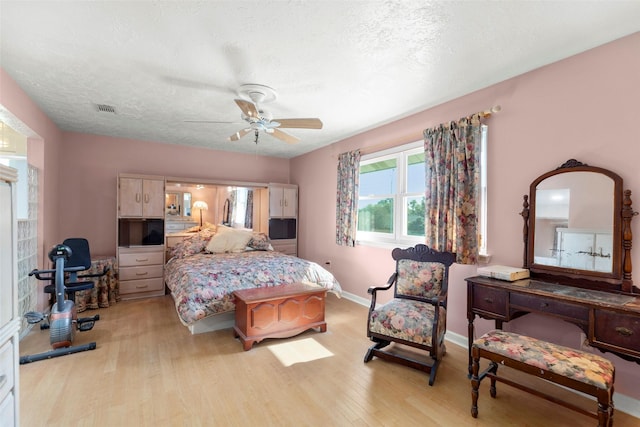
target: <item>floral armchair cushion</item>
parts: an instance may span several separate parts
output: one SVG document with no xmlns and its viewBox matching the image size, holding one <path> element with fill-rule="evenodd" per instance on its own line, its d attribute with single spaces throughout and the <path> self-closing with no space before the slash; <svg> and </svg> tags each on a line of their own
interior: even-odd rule
<svg viewBox="0 0 640 427">
<path fill-rule="evenodd" d="M 382 306 L 374 310 L 371 314 L 369 322 L 369 330 L 372 332 L 416 343 L 422 345 L 431 346 L 435 313 L 436 306 L 416 300 L 400 299 L 394 299 Z M 439 324 L 438 337 L 445 333 L 446 321 L 446 310 L 443 306 L 438 306 L 440 320 Z"/>
<path fill-rule="evenodd" d="M 444 264 L 437 262 L 425 262 L 406 259 L 400 259 L 397 263 L 397 272 L 396 295 L 418 296 L 428 298 L 436 297 L 440 295 L 444 278 L 445 270 Z"/>
<path fill-rule="evenodd" d="M 613 385 L 614 369 L 612 362 L 598 355 L 566 347 L 525 336 L 500 330 L 493 330 L 474 341 L 473 346 L 485 349 L 489 351 L 526 364 L 603 389 L 608 389 Z"/>
</svg>

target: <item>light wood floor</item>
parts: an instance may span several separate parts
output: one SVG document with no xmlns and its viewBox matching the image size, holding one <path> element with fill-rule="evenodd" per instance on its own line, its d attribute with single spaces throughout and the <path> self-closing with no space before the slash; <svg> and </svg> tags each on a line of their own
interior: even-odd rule
<svg viewBox="0 0 640 427">
<path fill-rule="evenodd" d="M 369 343 L 365 335 L 366 308 L 330 294 L 327 298 L 327 333 L 310 331 L 286 340 L 265 340 L 246 353 L 228 330 L 193 336 L 179 323 L 170 296 L 135 301 L 121 302 L 110 308 L 93 311 L 102 317 L 93 330 L 77 334 L 74 345 L 97 340 L 97 350 L 21 365 L 21 426 L 337 426 L 566 426 L 597 426 L 596 420 L 499 383 L 497 399 L 489 397 L 488 380 L 481 385 L 478 419 L 470 416 L 470 383 L 467 377 L 467 350 L 450 343 L 434 386 L 429 388 L 425 373 L 376 359 L 364 365 L 363 358 Z M 48 350 L 48 332 L 36 328 L 20 343 L 22 355 Z M 615 427 L 640 426 L 640 420 L 621 412 L 615 412 Z M 570 392 L 552 387 L 562 396 L 592 409 L 596 403 Z M 281 362 L 279 354 L 299 359 Z"/>
</svg>

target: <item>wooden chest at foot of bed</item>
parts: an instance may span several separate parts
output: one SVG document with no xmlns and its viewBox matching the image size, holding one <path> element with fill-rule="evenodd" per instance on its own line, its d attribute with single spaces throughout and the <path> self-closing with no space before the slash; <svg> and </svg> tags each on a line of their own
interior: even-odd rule
<svg viewBox="0 0 640 427">
<path fill-rule="evenodd" d="M 245 351 L 249 350 L 255 342 L 259 342 L 266 338 L 284 338 L 293 336 L 311 328 L 318 328 L 322 332 L 326 332 L 325 311 L 325 301 L 326 289 L 301 283 L 295 283 L 280 286 L 240 290 L 234 292 L 236 308 L 235 317 L 234 336 L 239 338 L 243 345 Z"/>
</svg>

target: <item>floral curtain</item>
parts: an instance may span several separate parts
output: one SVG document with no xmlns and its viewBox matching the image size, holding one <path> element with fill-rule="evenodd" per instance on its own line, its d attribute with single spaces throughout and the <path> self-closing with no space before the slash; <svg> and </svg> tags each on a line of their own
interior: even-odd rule
<svg viewBox="0 0 640 427">
<path fill-rule="evenodd" d="M 464 264 L 476 264 L 478 256 L 478 230 L 479 178 L 481 138 L 481 126 L 479 114 L 453 122 L 446 123 L 424 131 L 426 184 L 425 227 L 426 244 L 436 250 L 453 252 L 457 254 L 456 262 Z"/>
<path fill-rule="evenodd" d="M 339 155 L 337 174 L 337 192 L 336 215 L 336 244 L 343 246 L 355 247 L 357 227 L 357 214 L 358 194 L 359 176 L 360 150 L 350 151 Z"/>
<path fill-rule="evenodd" d="M 253 228 L 253 190 L 248 190 L 247 194 L 246 207 L 244 225 L 245 228 Z"/>
</svg>

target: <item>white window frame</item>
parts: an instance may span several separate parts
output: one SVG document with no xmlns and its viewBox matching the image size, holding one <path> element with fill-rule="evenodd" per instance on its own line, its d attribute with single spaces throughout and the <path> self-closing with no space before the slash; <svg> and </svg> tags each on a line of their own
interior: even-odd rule
<svg viewBox="0 0 640 427">
<path fill-rule="evenodd" d="M 381 233 L 357 231 L 356 243 L 360 245 L 395 248 L 401 246 L 412 246 L 418 243 L 425 243 L 425 236 L 407 236 L 404 219 L 406 216 L 404 198 L 419 195 L 414 193 L 406 193 L 404 176 L 408 156 L 424 148 L 424 141 L 419 141 L 386 150 L 369 154 L 362 156 L 360 164 L 375 163 L 395 156 L 398 160 L 398 164 L 396 181 L 398 187 L 395 194 L 375 194 L 376 198 L 382 198 L 386 197 L 394 199 L 394 232 L 392 238 L 386 233 Z M 480 159 L 480 181 L 478 215 L 479 255 L 484 257 L 488 256 L 487 247 L 487 202 L 488 190 L 487 169 L 487 153 L 488 129 L 487 125 L 481 125 L 482 133 Z"/>
<path fill-rule="evenodd" d="M 376 194 L 374 198 L 390 198 L 394 200 L 394 231 L 391 235 L 384 233 L 357 231 L 356 243 L 371 246 L 395 247 L 399 246 L 412 246 L 418 243 L 424 243 L 424 236 L 410 236 L 406 235 L 406 231 L 407 225 L 404 220 L 406 217 L 406 206 L 405 199 L 409 197 L 424 196 L 424 193 L 408 193 L 405 180 L 408 156 L 423 152 L 424 148 L 424 141 L 418 141 L 412 143 L 386 150 L 361 156 L 360 166 L 378 162 L 388 159 L 395 158 L 397 166 L 396 174 L 396 186 L 395 193 L 387 194 Z M 361 198 L 366 199 L 367 195 Z"/>
</svg>

